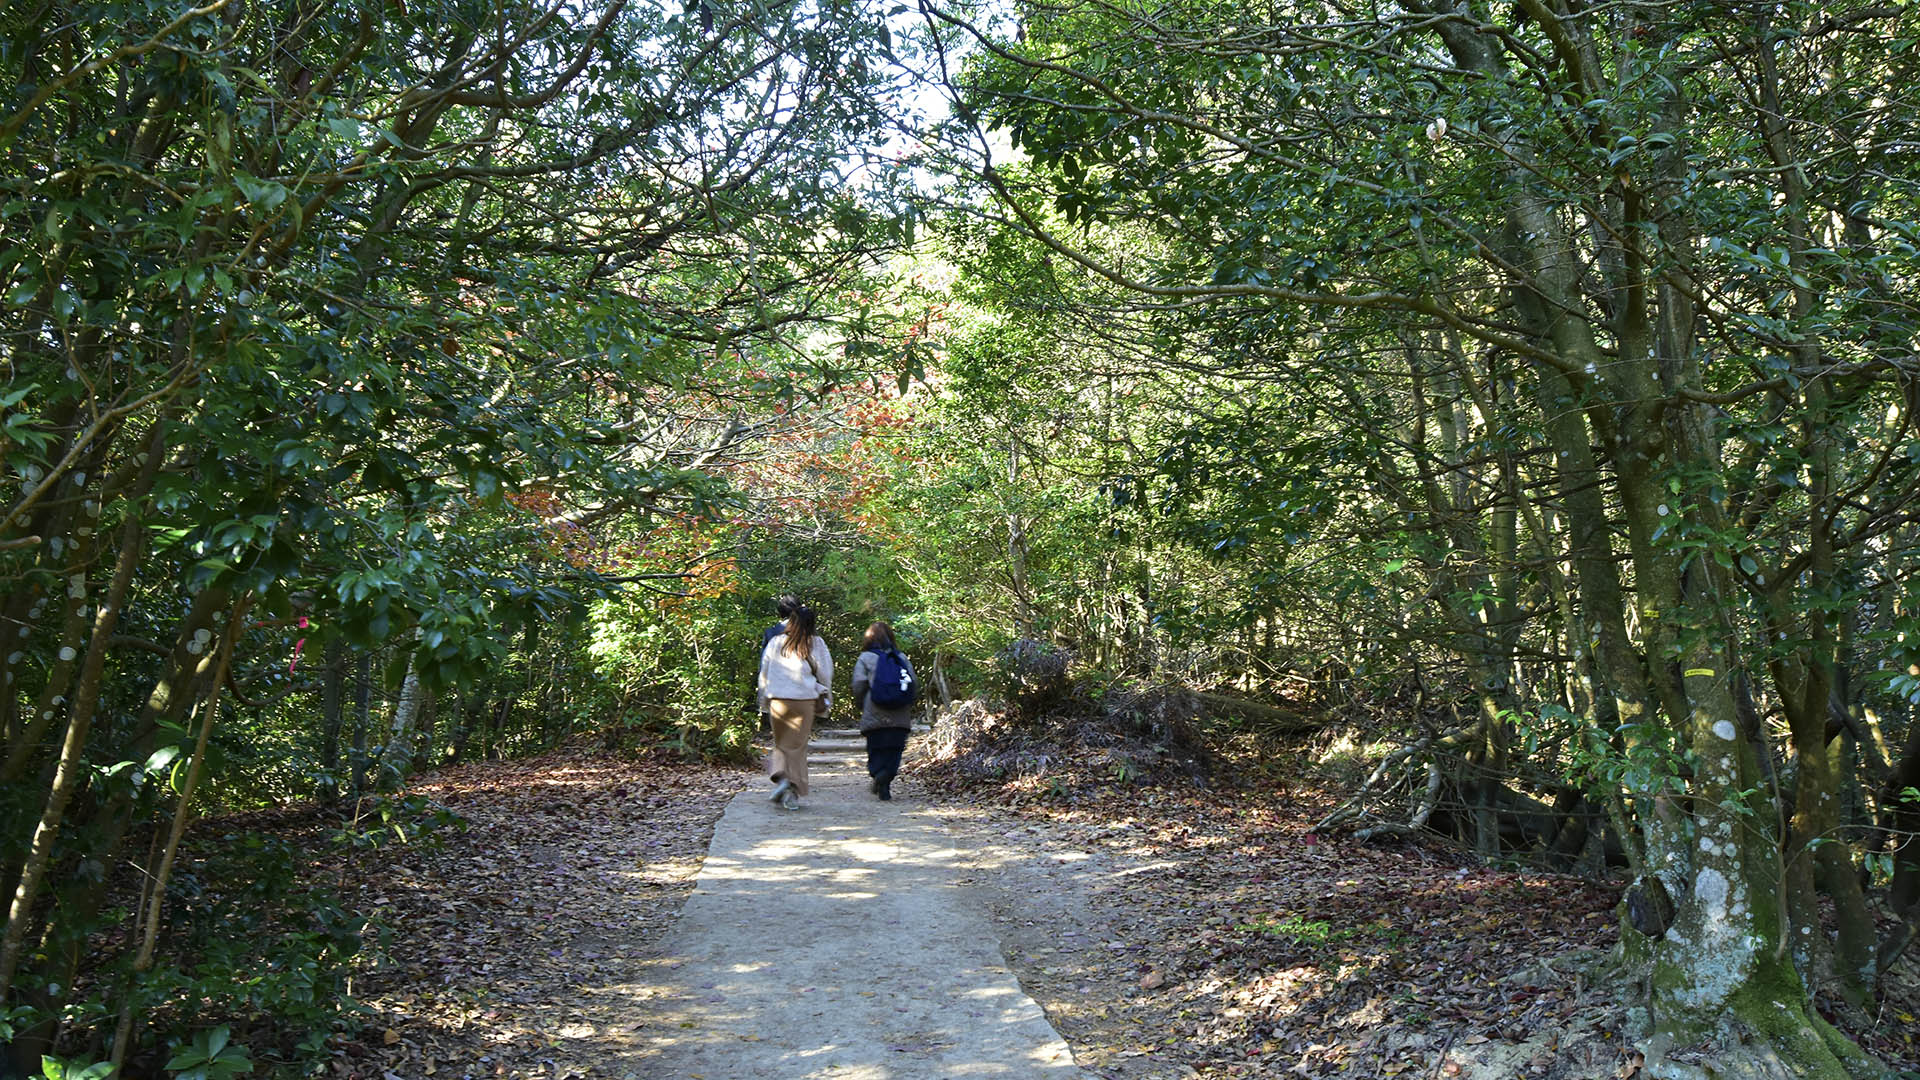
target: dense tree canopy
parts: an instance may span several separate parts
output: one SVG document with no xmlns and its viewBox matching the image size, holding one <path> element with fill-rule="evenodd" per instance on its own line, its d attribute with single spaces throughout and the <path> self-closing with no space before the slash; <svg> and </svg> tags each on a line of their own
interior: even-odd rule
<svg viewBox="0 0 1920 1080">
<path fill-rule="evenodd" d="M 816 339 L 867 340 L 852 294 L 878 255 L 907 237 L 889 169 L 868 168 L 884 77 L 861 59 L 880 26 L 856 3 L 700 5 L 691 13 L 645 4 L 211 4 L 12 5 L 0 19 L 1 279 L 6 290 L 4 455 L 11 485 L 0 543 L 5 581 L 5 835 L 0 880 L 11 903 L 0 955 L 0 994 L 21 1066 L 36 1065 L 97 934 L 124 918 L 113 867 L 154 814 L 169 832 L 153 856 L 154 897 L 109 944 L 115 972 L 92 992 L 119 1014 L 81 1024 L 119 1062 L 138 1014 L 173 991 L 153 963 L 169 871 L 198 787 L 218 780 L 223 801 L 380 787 L 379 772 L 403 769 L 424 706 L 451 687 L 484 744 L 515 739 L 510 695 L 578 663 L 540 640 L 565 635 L 613 576 L 674 583 L 711 561 L 678 534 L 716 515 L 726 487 L 719 470 L 784 428 L 779 403 L 833 378 Z M 380 684 L 397 697 L 389 720 L 369 723 L 369 697 Z M 253 716 L 247 738 L 231 742 L 220 719 L 238 706 Z M 535 726 L 552 738 L 554 699 Z"/>
<path fill-rule="evenodd" d="M 1914 315 L 1902 295 L 1913 261 L 1912 181 L 1901 149 L 1916 116 L 1896 93 L 1911 63 L 1913 26 L 1901 10 L 1873 5 L 1279 4 L 1229 11 L 1208 4 L 1022 4 L 1016 33 L 994 31 L 963 9 L 928 9 L 930 32 L 977 57 L 954 77 L 962 121 L 1011 133 L 1017 159 L 964 125 L 943 142 L 999 219 L 981 257 L 1015 275 L 1079 307 L 1116 312 L 1128 355 L 1196 375 L 1157 457 L 1113 476 L 1131 500 L 1160 501 L 1167 528 L 1237 569 L 1299 582 L 1325 559 L 1371 576 L 1375 602 L 1343 619 L 1353 638 L 1396 641 L 1455 663 L 1479 716 L 1437 739 L 1459 756 L 1483 854 L 1499 851 L 1494 774 L 1564 776 L 1610 817 L 1658 917 L 1635 921 L 1629 944 L 1646 959 L 1661 1038 L 1682 1046 L 1711 1031 L 1765 1030 L 1799 1076 L 1871 1069 L 1811 1013 L 1782 1034 L 1773 1004 L 1807 984 L 1860 1003 L 1913 933 L 1913 667 Z M 1877 941 L 1860 861 L 1892 873 L 1901 926 Z M 1656 1071 L 1683 1075 L 1689 1066 L 1654 1053 Z M 1837 936 L 1826 933 L 1822 902 L 1839 911 Z"/>
<path fill-rule="evenodd" d="M 347 912 L 318 930 L 219 946 L 169 902 L 185 826 L 196 810 L 340 799 L 358 822 L 404 813 L 382 795 L 415 767 L 539 749 L 576 735 L 738 754 L 752 737 L 751 651 L 777 592 L 801 592 L 841 648 L 873 617 L 895 621 L 941 702 L 985 690 L 1019 658 L 1054 649 L 1088 689 L 1156 682 L 1206 690 L 1233 729 L 1300 686 L 1390 747 L 1373 780 L 1325 824 L 1377 837 L 1444 831 L 1479 854 L 1630 873 L 1623 953 L 1651 1006 L 1653 1075 L 1706 1076 L 1690 1049 L 1719 1039 L 1729 1075 L 1871 1075 L 1876 1067 L 1819 1016 L 1867 1007 L 1920 926 L 1920 634 L 1916 324 L 1915 17 L 1905 5 L 1429 0 L 1389 3 L 1076 0 L 888 5 L 847 0 L 342 5 L 35 3 L 0 12 L 0 458 L 4 458 L 0 808 L 0 1032 L 26 1070 L 50 1050 L 157 1071 L 206 999 L 211 1017 L 324 1027 L 361 942 Z M 246 991 L 219 990 L 252 964 L 290 973 Z M 313 1047 L 254 1047 L 293 1068 Z"/>
</svg>

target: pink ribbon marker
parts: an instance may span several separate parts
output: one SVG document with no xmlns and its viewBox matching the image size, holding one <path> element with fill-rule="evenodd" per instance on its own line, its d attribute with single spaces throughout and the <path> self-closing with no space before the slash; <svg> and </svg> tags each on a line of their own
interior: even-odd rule
<svg viewBox="0 0 1920 1080">
<path fill-rule="evenodd" d="M 289 675 L 293 674 L 304 647 L 305 637 L 297 639 L 288 668 Z M 297 626 L 304 631 L 309 625 L 307 617 L 302 616 L 297 619 Z"/>
</svg>

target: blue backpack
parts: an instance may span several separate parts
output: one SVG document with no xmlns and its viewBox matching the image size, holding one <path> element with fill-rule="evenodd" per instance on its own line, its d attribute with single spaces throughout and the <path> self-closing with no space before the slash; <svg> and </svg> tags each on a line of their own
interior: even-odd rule
<svg viewBox="0 0 1920 1080">
<path fill-rule="evenodd" d="M 904 659 L 897 650 L 879 652 L 869 691 L 870 700 L 878 707 L 886 709 L 899 709 L 912 704 L 917 695 L 918 685 Z"/>
</svg>

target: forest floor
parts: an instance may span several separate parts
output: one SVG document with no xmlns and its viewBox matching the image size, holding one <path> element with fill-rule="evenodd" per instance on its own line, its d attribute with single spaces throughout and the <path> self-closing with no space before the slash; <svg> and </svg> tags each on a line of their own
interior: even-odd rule
<svg viewBox="0 0 1920 1080">
<path fill-rule="evenodd" d="M 1013 850 L 992 890 L 1010 962 L 1091 1074 L 1125 1080 L 1195 1077 L 1354 1076 L 1602 1078 L 1632 1076 L 1639 1059 L 1622 1035 L 1627 1020 L 1585 972 L 1614 939 L 1614 889 L 1569 877 L 1463 867 L 1415 848 L 1382 848 L 1317 837 L 1310 827 L 1332 804 L 1316 789 L 1216 792 L 1028 783 L 1008 785 L 986 801 L 950 802 L 949 813 L 980 842 Z"/>
<path fill-rule="evenodd" d="M 385 957 L 351 989 L 369 1008 L 361 1028 L 333 1040 L 333 1076 L 360 1080 L 600 1077 L 597 1040 L 624 1003 L 594 999 L 589 989 L 639 975 L 648 950 L 667 931 L 695 884 L 716 819 L 750 778 L 743 770 L 688 763 L 664 756 L 642 759 L 558 751 L 525 760 L 465 764 L 420 777 L 409 787 L 465 819 L 465 829 L 440 832 L 434 842 L 356 854 L 349 906 L 375 914 L 391 931 Z"/>
<path fill-rule="evenodd" d="M 1470 867 L 1416 847 L 1376 847 L 1311 834 L 1332 795 L 1314 786 L 1214 792 L 1090 782 L 1076 786 L 1020 784 L 962 794 L 906 776 L 895 786 L 900 805 L 935 812 L 960 843 L 985 855 L 962 872 L 997 924 L 1007 962 L 1091 1076 L 1121 1080 L 1301 1076 L 1629 1078 L 1638 1070 L 1622 1007 L 1590 972 L 1614 939 L 1614 888 L 1564 876 Z M 692 888 L 718 816 L 755 773 L 668 761 L 557 753 L 523 761 L 469 765 L 425 776 L 412 787 L 465 818 L 469 826 L 436 844 L 359 854 L 358 901 L 394 928 L 387 957 L 353 988 L 369 1007 L 362 1026 L 333 1040 L 333 1075 L 358 1080 L 610 1077 L 605 1040 L 635 1014 L 599 989 L 634 982 Z M 1850 1032 L 1898 1068 L 1920 1063 L 1920 980 L 1906 973 L 1874 1024 Z"/>
</svg>

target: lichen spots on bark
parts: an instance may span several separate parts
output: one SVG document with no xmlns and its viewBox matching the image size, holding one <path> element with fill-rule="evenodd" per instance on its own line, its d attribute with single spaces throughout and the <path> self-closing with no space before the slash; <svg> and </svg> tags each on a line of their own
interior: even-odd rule
<svg viewBox="0 0 1920 1080">
<path fill-rule="evenodd" d="M 1792 965 L 1759 949 L 1761 939 L 1740 929 L 1746 922 L 1733 884 L 1715 870 L 1702 870 L 1696 879 L 1698 923 L 1705 934 L 1723 933 L 1717 946 L 1706 937 L 1669 934 L 1654 973 L 1654 1035 L 1647 1045 L 1646 1075 L 1657 1080 L 1848 1080 L 1886 1075 L 1884 1069 L 1806 1006 L 1805 988 Z"/>
<path fill-rule="evenodd" d="M 1712 865 L 1698 869 L 1692 883 L 1693 903 L 1685 908 L 1680 923 L 1668 935 L 1655 982 L 1657 1015 L 1673 1011 L 1661 1007 L 1662 998 L 1684 1011 L 1708 1015 L 1730 999 L 1747 983 L 1755 968 L 1757 939 L 1749 932 L 1747 899 L 1737 881 Z"/>
</svg>

